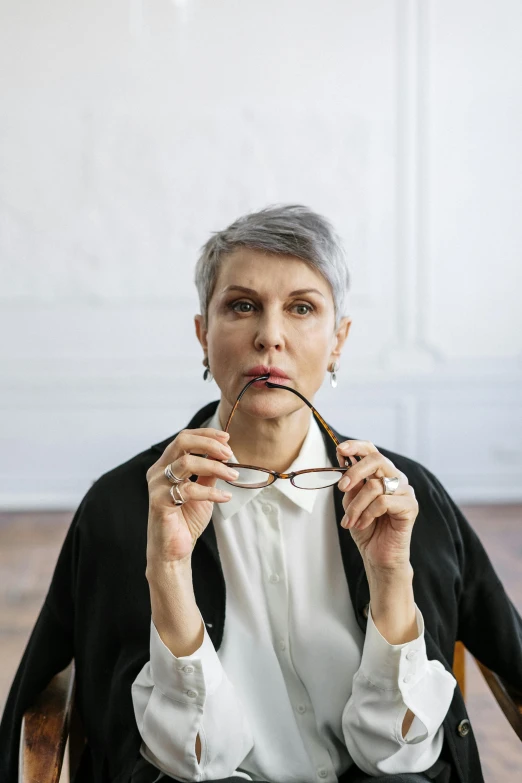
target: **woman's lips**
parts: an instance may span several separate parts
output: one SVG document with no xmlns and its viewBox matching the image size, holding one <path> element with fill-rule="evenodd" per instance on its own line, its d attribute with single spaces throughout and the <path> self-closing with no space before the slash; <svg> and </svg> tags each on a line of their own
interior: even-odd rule
<svg viewBox="0 0 522 783">
<path fill-rule="evenodd" d="M 284 380 L 290 380 L 286 373 L 278 368 L 272 368 L 268 366 L 258 365 L 260 366 L 255 366 L 245 373 L 246 377 L 255 377 L 266 374 L 270 373 L 270 380 L 273 378 L 280 378 Z"/>
<path fill-rule="evenodd" d="M 270 388 L 265 385 L 267 380 L 268 381 L 275 384 L 284 385 L 290 380 L 286 376 L 270 375 L 270 377 L 263 380 L 257 381 L 252 384 L 250 388 Z M 254 375 L 247 375 L 246 378 L 253 378 L 259 375 L 265 375 L 266 373 L 261 372 Z"/>
</svg>

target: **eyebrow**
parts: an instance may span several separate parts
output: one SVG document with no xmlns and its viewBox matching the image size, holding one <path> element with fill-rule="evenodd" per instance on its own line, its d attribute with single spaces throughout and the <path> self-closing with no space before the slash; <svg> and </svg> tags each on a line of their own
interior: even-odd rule
<svg viewBox="0 0 522 783">
<path fill-rule="evenodd" d="M 231 290 L 238 290 L 247 293 L 257 295 L 259 294 L 253 289 L 237 285 L 231 285 L 222 290 L 223 294 Z M 303 288 L 305 289 L 300 289 L 290 292 L 289 296 L 301 295 L 312 292 L 319 294 L 324 300 L 325 296 L 317 289 L 313 288 Z"/>
</svg>

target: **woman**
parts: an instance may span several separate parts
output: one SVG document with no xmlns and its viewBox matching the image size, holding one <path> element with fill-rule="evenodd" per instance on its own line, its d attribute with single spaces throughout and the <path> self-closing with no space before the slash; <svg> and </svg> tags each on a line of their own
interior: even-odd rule
<svg viewBox="0 0 522 783">
<path fill-rule="evenodd" d="M 219 780 L 312 781 L 425 781 L 481 783 L 480 763 L 462 697 L 450 670 L 457 637 L 490 668 L 522 687 L 522 621 L 504 591 L 478 539 L 434 475 L 417 462 L 364 441 L 339 435 L 309 408 L 328 370 L 333 382 L 352 320 L 342 314 L 349 279 L 340 243 L 326 220 L 302 206 L 282 206 L 247 215 L 207 241 L 195 272 L 202 310 L 194 325 L 203 350 L 206 378 L 215 378 L 222 397 L 198 411 L 185 429 L 101 477 L 87 493 L 73 519 L 45 602 L 13 684 L 0 733 L 0 779 L 14 782 L 20 716 L 39 689 L 74 656 L 77 670 L 77 700 L 88 740 L 76 780 L 81 783 Z"/>
</svg>

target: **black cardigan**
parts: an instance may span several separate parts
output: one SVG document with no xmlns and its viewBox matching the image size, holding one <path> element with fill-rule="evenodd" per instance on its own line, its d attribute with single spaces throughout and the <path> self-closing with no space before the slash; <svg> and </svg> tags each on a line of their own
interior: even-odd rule
<svg viewBox="0 0 522 783">
<path fill-rule="evenodd" d="M 128 783 L 141 743 L 133 711 L 130 686 L 149 657 L 151 610 L 148 584 L 145 577 L 148 500 L 146 472 L 175 436 L 171 436 L 100 477 L 88 491 L 75 513 L 62 548 L 47 595 L 11 687 L 0 728 L 0 783 L 16 783 L 20 727 L 23 712 L 54 674 L 65 668 L 74 656 L 77 676 L 76 698 L 88 741 L 74 783 Z M 505 591 L 477 535 L 437 478 L 417 461 L 379 447 L 409 479 L 419 503 L 419 512 L 413 531 L 411 546 L 415 600 L 423 615 L 428 659 L 437 659 L 451 672 L 455 640 L 462 640 L 471 653 L 514 686 L 522 690 L 522 620 Z M 192 556 L 195 597 L 216 650 L 221 644 L 225 618 L 225 585 L 212 522 L 198 541 Z M 458 686 L 444 722 L 445 740 L 441 757 L 450 762 L 452 783 L 483 783 L 483 779 L 473 730 L 462 737 L 457 728 L 468 715 Z M 334 486 L 334 494 L 339 541 L 348 588 L 360 629 L 366 630 L 364 610 L 369 600 L 369 590 L 362 560 L 349 531 L 340 527 L 343 494 Z M 213 401 L 197 412 L 186 428 L 198 428 L 214 413 L 219 401 Z M 333 464 L 337 464 L 334 443 L 324 434 L 326 445 Z M 349 438 L 335 432 L 341 442 Z"/>
</svg>

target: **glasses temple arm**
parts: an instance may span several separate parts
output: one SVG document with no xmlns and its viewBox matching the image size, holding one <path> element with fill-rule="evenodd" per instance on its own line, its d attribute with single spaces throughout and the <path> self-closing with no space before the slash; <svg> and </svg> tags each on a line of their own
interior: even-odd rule
<svg viewBox="0 0 522 783">
<path fill-rule="evenodd" d="M 270 388 L 281 388 L 292 392 L 298 396 L 312 411 L 315 416 L 322 425 L 336 446 L 339 445 L 340 442 L 330 427 L 312 404 L 300 392 L 293 388 L 280 384 L 275 384 L 267 380 L 270 376 L 268 373 L 254 378 L 246 384 L 240 393 L 229 415 L 224 431 L 227 432 L 234 413 L 243 395 L 252 384 L 261 380 L 266 380 L 265 385 Z"/>
<path fill-rule="evenodd" d="M 300 392 L 293 388 L 279 384 L 275 384 L 267 381 L 266 386 L 273 388 L 282 388 L 293 392 L 310 408 L 315 416 L 323 426 L 335 444 L 339 446 L 339 441 L 332 430 L 315 408 Z"/>
<path fill-rule="evenodd" d="M 338 446 L 340 442 L 330 427 L 315 408 L 300 392 L 293 388 L 279 384 L 275 384 L 268 381 L 270 374 L 265 374 L 253 378 L 245 386 L 240 393 L 230 412 L 224 431 L 228 433 L 228 428 L 239 403 L 243 395 L 252 384 L 265 379 L 265 385 L 270 388 L 281 388 L 293 392 L 310 408 L 317 419 L 324 428 L 336 446 Z M 352 460 L 347 456 L 345 462 L 348 462 L 351 467 Z M 356 457 L 358 462 L 360 457 Z M 366 484 L 366 479 L 363 480 Z"/>
<path fill-rule="evenodd" d="M 247 383 L 240 393 L 236 401 L 233 406 L 228 418 L 226 425 L 223 432 L 228 432 L 228 428 L 239 403 L 242 397 L 249 387 L 254 383 L 260 380 L 264 380 L 270 377 L 269 373 L 261 376 L 256 377 Z"/>
</svg>

